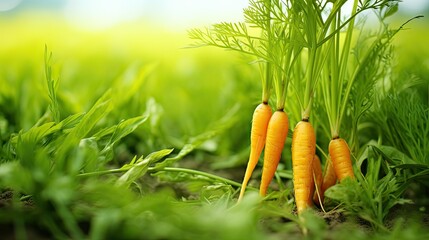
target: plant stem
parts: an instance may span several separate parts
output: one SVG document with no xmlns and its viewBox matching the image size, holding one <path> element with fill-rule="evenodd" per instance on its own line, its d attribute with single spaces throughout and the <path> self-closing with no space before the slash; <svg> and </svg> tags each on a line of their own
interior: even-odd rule
<svg viewBox="0 0 429 240">
<path fill-rule="evenodd" d="M 88 177 L 104 175 L 109 174 L 119 173 L 128 171 L 131 168 L 120 168 L 118 169 L 113 169 L 101 171 L 93 172 L 83 173 L 76 175 L 79 177 Z"/>
<path fill-rule="evenodd" d="M 263 79 L 262 86 L 262 102 L 268 104 L 270 93 L 271 81 L 272 77 L 271 68 L 271 64 L 268 62 L 267 61 L 265 68 L 265 79 Z"/>
<path fill-rule="evenodd" d="M 237 182 L 209 173 L 196 170 L 183 168 L 169 167 L 161 168 L 161 169 L 154 167 L 149 167 L 147 172 L 159 172 L 163 171 L 168 172 L 180 172 L 197 175 L 204 176 L 214 180 L 228 184 L 232 186 L 239 187 L 241 187 L 241 184 Z M 131 168 L 121 168 L 117 169 L 112 169 L 103 171 L 84 173 L 78 175 L 78 177 L 88 177 L 104 175 L 109 174 L 119 173 L 128 171 Z"/>
<path fill-rule="evenodd" d="M 309 60 L 306 78 L 305 90 L 304 97 L 303 106 L 302 119 L 304 119 L 308 120 L 310 115 L 312 100 L 313 90 L 314 84 L 312 84 L 314 80 L 314 72 L 317 54 L 317 44 L 312 44 L 312 45 L 309 52 Z"/>
<path fill-rule="evenodd" d="M 331 126 L 331 137 L 334 138 L 338 137 L 338 130 L 337 126 L 338 118 L 338 101 L 340 101 L 339 97 L 337 97 L 341 95 L 341 86 L 339 83 L 339 64 L 338 66 L 340 51 L 340 35 L 338 32 L 332 39 L 333 46 L 331 52 L 332 50 L 331 57 L 331 64 L 330 69 L 331 67 L 330 76 L 331 81 L 330 88 L 330 100 L 331 110 L 329 115 Z M 337 14 L 332 22 L 332 27 L 333 31 L 336 31 L 340 24 L 341 14 L 341 9 L 339 9 Z"/>
<path fill-rule="evenodd" d="M 263 79 L 262 86 L 262 102 L 264 103 L 268 103 L 269 99 L 272 80 L 272 65 L 268 60 L 265 65 L 265 79 Z M 271 0 L 263 2 L 266 4 L 265 10 L 266 9 L 267 10 L 266 15 L 266 23 L 267 39 L 267 52 L 271 52 L 272 46 L 272 44 L 270 40 L 271 34 L 271 4 Z M 263 30 L 262 33 L 260 34 L 263 34 Z"/>
<path fill-rule="evenodd" d="M 180 172 L 197 175 L 204 176 L 220 182 L 226 183 L 232 186 L 241 187 L 241 184 L 237 182 L 221 177 L 216 175 L 205 172 L 200 171 L 192 169 L 181 168 L 171 167 L 166 167 L 157 171 L 176 172 Z M 151 170 L 155 170 L 153 168 L 149 168 L 147 172 L 151 172 Z"/>
<path fill-rule="evenodd" d="M 341 88 L 345 79 L 348 63 L 347 65 L 349 54 L 350 56 L 350 47 L 353 34 L 354 27 L 355 17 L 353 17 L 350 22 L 347 30 L 346 37 L 344 45 L 340 62 L 340 66 L 339 79 L 340 83 L 339 88 Z M 344 110 L 347 104 L 348 98 L 352 84 L 354 79 L 349 79 L 344 97 L 340 102 L 343 104 L 337 110 L 339 111 L 337 120 L 336 124 L 337 134 L 338 134 L 340 126 L 344 112 Z M 355 0 L 354 3 L 352 11 L 352 16 L 356 14 L 357 10 L 358 2 L 358 0 Z M 341 94 L 339 94 L 339 97 L 341 97 Z"/>
</svg>

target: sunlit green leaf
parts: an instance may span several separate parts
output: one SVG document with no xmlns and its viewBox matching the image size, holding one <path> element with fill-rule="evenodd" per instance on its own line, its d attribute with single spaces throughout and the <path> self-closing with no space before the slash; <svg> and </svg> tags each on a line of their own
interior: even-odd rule
<svg viewBox="0 0 429 240">
<path fill-rule="evenodd" d="M 132 165 L 130 169 L 125 173 L 117 180 L 116 185 L 120 186 L 129 187 L 132 182 L 141 177 L 147 172 L 149 165 L 154 163 L 160 160 L 171 153 L 174 149 L 164 149 L 150 154 L 146 157 L 137 159 L 136 163 Z"/>
</svg>

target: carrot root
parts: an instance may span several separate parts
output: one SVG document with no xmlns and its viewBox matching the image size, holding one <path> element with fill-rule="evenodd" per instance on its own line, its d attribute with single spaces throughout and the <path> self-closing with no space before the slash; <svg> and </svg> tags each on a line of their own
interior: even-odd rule
<svg viewBox="0 0 429 240">
<path fill-rule="evenodd" d="M 282 110 L 277 110 L 272 116 L 268 124 L 266 141 L 265 148 L 263 168 L 261 181 L 260 188 L 260 195 L 265 196 L 267 192 L 268 187 L 272 180 L 280 160 L 282 151 L 287 137 L 289 122 L 287 114 Z"/>
<path fill-rule="evenodd" d="M 243 180 L 238 200 L 239 202 L 243 198 L 245 190 L 256 165 L 257 165 L 260 156 L 264 147 L 266 139 L 267 131 L 268 124 L 272 114 L 272 111 L 269 105 L 265 103 L 261 103 L 256 107 L 252 118 L 251 137 L 251 143 L 250 154 L 247 166 Z"/>
<path fill-rule="evenodd" d="M 297 208 L 298 214 L 307 208 L 312 205 L 312 198 L 313 200 L 312 190 L 314 182 L 313 179 L 313 162 L 316 147 L 314 130 L 311 124 L 307 121 L 303 120 L 296 125 L 293 135 L 292 142 L 292 156 L 293 178 L 295 200 Z"/>
<path fill-rule="evenodd" d="M 324 198 L 324 194 L 327 189 L 336 184 L 337 180 L 337 179 L 334 168 L 332 162 L 331 158 L 328 158 L 328 159 L 325 166 L 323 179 L 323 183 L 322 185 L 320 199 L 323 204 Z"/>
<path fill-rule="evenodd" d="M 341 181 L 347 177 L 354 178 L 354 176 L 349 148 L 346 141 L 344 139 L 340 138 L 335 138 L 330 141 L 329 148 L 329 153 L 331 157 L 333 166 L 335 171 L 335 173 L 339 181 Z"/>
<path fill-rule="evenodd" d="M 313 169 L 313 173 L 314 185 L 314 193 L 310 195 L 313 195 L 313 202 L 320 206 L 321 201 L 321 197 L 322 193 L 321 194 L 323 182 L 323 177 L 321 165 L 319 157 L 316 155 L 315 154 L 313 161 L 313 166 L 312 164 Z"/>
</svg>

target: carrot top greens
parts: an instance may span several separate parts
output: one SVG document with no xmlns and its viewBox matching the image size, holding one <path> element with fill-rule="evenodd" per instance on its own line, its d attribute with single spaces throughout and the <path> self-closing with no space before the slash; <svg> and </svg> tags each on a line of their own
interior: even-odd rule
<svg viewBox="0 0 429 240">
<path fill-rule="evenodd" d="M 198 41 L 194 46 L 208 45 L 237 51 L 254 57 L 254 61 L 260 63 L 260 70 L 265 72 L 261 78 L 263 92 L 262 97 L 263 103 L 268 100 L 271 87 L 274 87 L 276 95 L 276 108 L 282 110 L 286 100 L 288 85 L 291 78 L 291 67 L 295 62 L 295 60 L 304 46 L 304 42 L 300 41 L 301 32 L 300 27 L 302 25 L 300 15 L 300 9 L 293 5 L 292 1 L 277 1 L 265 0 L 263 1 L 250 1 L 248 8 L 244 9 L 245 22 L 237 23 L 225 23 L 215 24 L 210 28 L 202 29 L 194 29 L 189 32 L 190 38 Z"/>
</svg>

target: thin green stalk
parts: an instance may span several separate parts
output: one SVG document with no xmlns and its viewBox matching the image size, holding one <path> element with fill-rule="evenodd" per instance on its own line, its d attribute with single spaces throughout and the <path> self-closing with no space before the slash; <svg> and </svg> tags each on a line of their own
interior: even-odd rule
<svg viewBox="0 0 429 240">
<path fill-rule="evenodd" d="M 325 55 L 326 60 L 326 65 L 321 66 L 321 73 L 322 83 L 318 87 L 321 93 L 321 97 L 323 98 L 323 103 L 327 114 L 328 126 L 321 124 L 322 128 L 326 130 L 328 136 L 330 136 L 329 130 L 330 132 L 333 128 L 332 117 L 331 118 L 332 110 L 332 103 L 330 91 L 330 87 L 332 86 L 331 78 L 332 80 L 332 73 L 330 70 L 333 63 L 332 58 L 335 57 L 332 50 L 335 46 L 334 38 L 329 41 L 322 47 L 323 51 L 323 55 Z M 327 70 L 322 71 L 326 68 Z"/>
<path fill-rule="evenodd" d="M 342 14 L 341 10 L 342 2 L 335 4 L 331 13 L 326 22 L 330 22 L 330 28 L 326 27 L 324 32 L 326 35 L 326 29 L 331 29 L 331 33 L 324 39 L 328 38 L 331 42 L 329 53 L 330 60 L 329 64 L 330 74 L 327 79 L 328 83 L 324 91 L 324 95 L 329 95 L 330 100 L 325 103 L 328 115 L 329 122 L 331 130 L 331 137 L 335 138 L 339 136 L 339 131 L 345 107 L 347 104 L 349 90 L 346 95 L 341 94 L 344 83 L 347 80 L 346 77 L 348 61 L 355 22 L 355 17 L 357 13 L 358 0 L 355 0 L 353 6 L 350 18 L 346 21 L 349 25 L 346 34 L 344 42 L 341 42 L 339 31 L 343 28 L 345 23 L 341 23 L 341 18 Z M 348 88 L 353 82 L 349 79 L 347 83 Z M 327 89 L 331 89 L 328 92 Z"/>
<path fill-rule="evenodd" d="M 328 61 L 329 59 L 329 51 L 326 49 L 319 46 L 318 46 L 316 51 L 316 55 L 320 57 L 317 58 L 316 66 L 318 66 L 314 68 L 314 71 L 313 76 L 317 76 L 314 83 L 314 86 L 317 86 L 318 81 L 320 81 L 323 68 Z"/>
<path fill-rule="evenodd" d="M 315 67 L 316 60 L 317 54 L 317 49 L 314 44 L 310 49 L 309 54 L 309 60 L 307 72 L 306 77 L 305 89 L 304 94 L 303 106 L 302 119 L 309 119 L 311 108 L 312 99 L 311 98 L 313 90 L 314 84 L 312 84 L 313 79 L 314 81 L 314 75 L 313 77 L 314 72 L 313 70 Z"/>
<path fill-rule="evenodd" d="M 241 187 L 241 184 L 231 180 L 212 174 L 209 173 L 196 170 L 183 168 L 169 167 L 161 168 L 161 169 L 154 167 L 149 167 L 147 172 L 159 172 L 163 171 L 168 172 L 182 172 L 197 175 L 204 176 L 209 178 L 215 180 L 229 184 L 236 187 Z M 120 173 L 125 172 L 129 170 L 129 168 L 120 168 L 118 169 L 113 169 L 102 171 L 92 172 L 79 174 L 78 177 L 88 177 L 99 176 L 109 174 Z"/>
<path fill-rule="evenodd" d="M 78 174 L 77 176 L 80 177 L 91 177 L 104 175 L 109 174 L 120 173 L 128 171 L 131 168 L 120 168 L 118 169 L 112 169 L 101 171 L 91 172 Z"/>
<path fill-rule="evenodd" d="M 354 27 L 355 18 L 353 17 L 350 22 L 349 25 L 347 32 L 345 41 L 340 62 L 340 74 L 339 72 L 340 88 L 343 84 L 343 81 L 345 81 L 345 77 L 347 70 L 348 62 L 348 58 L 350 54 L 350 47 L 352 39 Z M 343 117 L 344 111 L 348 101 L 348 98 L 351 88 L 354 79 L 349 79 L 344 97 L 341 102 L 342 102 L 342 104 L 338 110 L 339 112 L 338 121 L 336 124 L 336 129 L 338 130 L 340 126 Z M 358 1 L 359 0 L 355 0 L 354 3 L 352 11 L 352 15 L 356 14 L 357 11 Z M 341 94 L 339 94 L 339 97 L 341 97 Z"/>
<path fill-rule="evenodd" d="M 318 46 L 322 45 L 340 32 L 342 28 L 346 26 L 351 21 L 359 14 L 365 10 L 372 7 L 362 8 L 359 9 L 359 10 L 355 12 L 347 19 L 342 23 L 339 24 L 337 28 L 334 28 L 332 32 L 328 35 L 326 37 L 326 35 L 330 29 L 329 27 L 331 24 L 336 22 L 338 12 L 340 12 L 342 7 L 347 0 L 342 0 L 344 1 L 336 1 L 327 19 L 324 23 L 325 27 L 321 32 L 318 39 Z"/>
<path fill-rule="evenodd" d="M 331 126 L 331 137 L 334 138 L 338 136 L 338 130 L 337 126 L 338 118 L 338 102 L 341 100 L 337 98 L 341 95 L 341 86 L 339 82 L 339 64 L 338 66 L 340 51 L 340 45 L 341 43 L 340 38 L 340 34 L 336 34 L 332 39 L 333 45 L 331 56 L 331 67 L 330 65 L 331 70 L 330 74 L 331 74 L 330 92 L 330 96 L 331 112 L 330 110 L 329 115 Z M 333 31 L 339 27 L 341 18 L 341 9 L 339 9 L 337 14 L 332 23 L 332 27 Z"/>
<path fill-rule="evenodd" d="M 328 70 L 329 74 L 327 77 L 327 84 L 324 84 L 325 88 L 324 95 L 326 95 L 325 99 L 325 103 L 327 110 L 329 125 L 331 129 L 331 137 L 337 135 L 337 131 L 335 127 L 335 121 L 337 118 L 337 102 L 334 94 L 338 92 L 338 82 L 337 84 L 338 76 L 338 59 L 339 47 L 338 49 L 339 41 L 339 34 L 338 34 L 330 40 L 330 44 L 328 48 L 329 60 Z M 337 22 L 339 17 L 338 15 L 341 13 L 336 13 L 335 17 L 331 23 L 331 29 L 335 30 L 338 24 Z"/>
<path fill-rule="evenodd" d="M 310 18 L 314 16 L 313 5 L 308 3 L 307 8 L 307 20 L 308 28 L 306 29 L 307 33 L 309 53 L 308 58 L 308 63 L 306 73 L 304 95 L 303 106 L 302 119 L 308 119 L 310 111 L 310 104 L 311 84 L 314 76 L 313 75 L 314 71 L 313 70 L 315 65 L 317 48 L 317 40 L 315 36 L 316 27 L 313 22 Z"/>
<path fill-rule="evenodd" d="M 277 74 L 280 75 L 276 78 L 277 82 L 276 86 L 277 90 L 278 88 L 277 93 L 276 110 L 281 111 L 284 109 L 284 99 L 283 94 L 284 96 L 284 90 L 287 86 L 285 79 L 282 78 L 281 74 Z"/>
<path fill-rule="evenodd" d="M 272 75 L 271 68 L 271 64 L 268 62 L 267 61 L 265 68 L 265 79 L 263 79 L 262 90 L 262 102 L 267 104 L 269 100 L 271 83 Z"/>
<path fill-rule="evenodd" d="M 159 171 L 174 172 L 180 172 L 197 175 L 204 176 L 211 179 L 228 184 L 232 186 L 239 187 L 241 187 L 241 184 L 237 182 L 221 177 L 216 175 L 205 172 L 200 171 L 192 169 L 180 168 L 170 167 L 166 167 L 164 168 L 159 170 Z M 149 168 L 148 170 L 149 172 L 154 169 L 153 168 Z"/>
<path fill-rule="evenodd" d="M 268 103 L 270 94 L 270 90 L 272 82 L 272 66 L 270 62 L 271 61 L 266 61 L 265 72 L 265 79 L 263 79 L 262 86 L 262 102 L 264 103 Z M 267 52 L 271 52 L 272 46 L 272 41 L 270 41 L 271 35 L 271 16 L 270 12 L 271 8 L 271 0 L 270 0 L 263 2 L 266 6 L 267 12 L 265 13 L 266 23 L 267 38 Z"/>
<path fill-rule="evenodd" d="M 283 110 L 286 101 L 287 93 L 290 77 L 291 61 L 293 49 L 289 47 L 289 50 L 284 57 L 283 63 L 282 72 L 279 71 L 279 77 L 282 84 L 281 87 L 281 92 L 279 98 L 278 96 L 277 109 L 279 110 Z M 290 31 L 290 37 L 292 40 L 292 31 Z"/>
<path fill-rule="evenodd" d="M 60 113 L 58 101 L 57 97 L 58 79 L 57 80 L 53 79 L 52 74 L 52 67 L 51 63 L 52 59 L 52 52 L 48 53 L 47 45 L 45 45 L 45 52 L 44 56 L 45 66 L 45 77 L 47 81 L 48 93 L 49 99 L 50 97 L 49 109 L 56 124 L 60 122 Z"/>
</svg>

